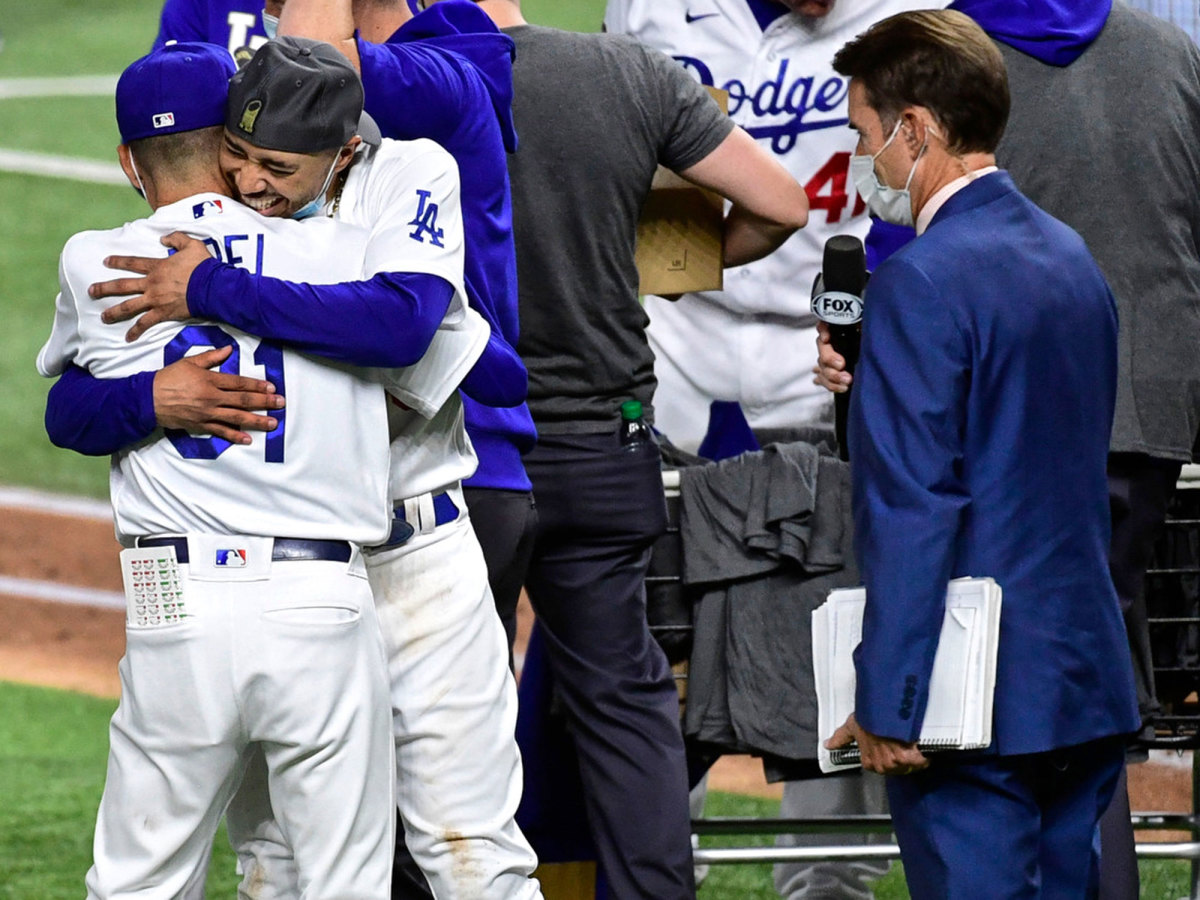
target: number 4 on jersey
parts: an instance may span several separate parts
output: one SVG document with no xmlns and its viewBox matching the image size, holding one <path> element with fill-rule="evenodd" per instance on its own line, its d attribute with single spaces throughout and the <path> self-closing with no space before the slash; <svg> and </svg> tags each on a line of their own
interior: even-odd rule
<svg viewBox="0 0 1200 900">
<path fill-rule="evenodd" d="M 832 155 L 804 187 L 809 200 L 810 212 L 825 210 L 827 214 L 827 222 L 831 224 L 839 222 L 849 202 L 849 195 L 847 189 L 850 153 L 846 152 L 839 152 Z M 855 201 L 850 216 L 856 216 L 864 211 L 865 205 L 855 189 L 851 186 Z"/>
</svg>

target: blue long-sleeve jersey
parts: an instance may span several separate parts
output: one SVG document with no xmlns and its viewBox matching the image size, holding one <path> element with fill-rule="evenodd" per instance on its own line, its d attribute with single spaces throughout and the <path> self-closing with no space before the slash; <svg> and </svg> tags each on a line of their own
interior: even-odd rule
<svg viewBox="0 0 1200 900">
<path fill-rule="evenodd" d="M 198 265 L 188 285 L 189 309 L 196 317 L 221 321 L 297 350 L 350 365 L 391 368 L 412 365 L 424 355 L 453 297 L 453 286 L 437 276 L 420 273 L 382 273 L 367 281 L 330 285 L 308 285 L 252 275 L 244 270 L 211 259 Z M 73 365 L 52 388 L 47 402 L 46 427 L 52 443 L 88 455 L 106 455 L 147 438 L 156 427 L 153 398 L 154 371 L 118 379 L 97 379 Z M 489 338 L 490 365 L 474 367 L 463 387 L 482 402 L 500 405 L 523 402 L 527 384 L 524 366 L 493 325 L 493 337 Z"/>
<path fill-rule="evenodd" d="M 465 280 L 469 302 L 515 347 L 519 336 L 515 253 L 511 225 L 511 201 L 505 154 L 517 148 L 511 112 L 513 44 L 471 0 L 444 0 L 413 17 L 382 45 L 358 40 L 367 109 L 385 136 L 401 139 L 432 138 L 453 155 L 459 167 L 466 238 Z M 471 486 L 527 490 L 530 486 L 519 457 L 534 445 L 536 432 L 526 404 L 502 409 L 488 406 L 469 395 L 464 398 L 467 429 L 480 455 L 479 471 L 467 484 Z M 407 102 L 410 97 L 423 97 L 424 103 Z"/>
</svg>

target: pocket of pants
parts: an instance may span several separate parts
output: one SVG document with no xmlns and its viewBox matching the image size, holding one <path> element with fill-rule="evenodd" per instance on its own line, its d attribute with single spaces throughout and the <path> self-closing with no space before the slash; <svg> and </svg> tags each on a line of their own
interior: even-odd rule
<svg viewBox="0 0 1200 900">
<path fill-rule="evenodd" d="M 262 611 L 264 620 L 280 624 L 305 627 L 335 627 L 353 625 L 361 619 L 361 611 L 356 608 L 332 605 L 313 605 L 276 608 Z"/>
</svg>

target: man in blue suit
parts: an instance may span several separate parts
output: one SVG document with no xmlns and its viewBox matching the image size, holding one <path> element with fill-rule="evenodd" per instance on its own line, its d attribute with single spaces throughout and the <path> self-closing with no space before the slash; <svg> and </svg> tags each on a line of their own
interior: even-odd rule
<svg viewBox="0 0 1200 900">
<path fill-rule="evenodd" d="M 898 224 L 915 224 L 918 237 L 877 268 L 869 288 L 849 429 L 858 555 L 869 595 L 858 652 L 856 711 L 829 741 L 830 747 L 858 741 L 866 768 L 883 773 L 913 897 L 1085 897 L 1096 893 L 1095 831 L 1122 766 L 1124 737 L 1139 726 L 1129 651 L 1108 565 L 1109 520 L 1106 461 L 1115 398 L 1117 321 L 1113 296 L 1079 236 L 1024 198 L 993 160 L 1009 109 L 1007 78 L 1000 53 L 972 20 L 952 10 L 901 14 L 877 24 L 839 52 L 834 67 L 850 79 L 849 116 L 860 142 L 851 172 L 874 213 Z M 928 760 L 917 748 L 949 578 L 992 575 L 1004 590 L 991 748 L 981 753 L 948 753 Z"/>
</svg>

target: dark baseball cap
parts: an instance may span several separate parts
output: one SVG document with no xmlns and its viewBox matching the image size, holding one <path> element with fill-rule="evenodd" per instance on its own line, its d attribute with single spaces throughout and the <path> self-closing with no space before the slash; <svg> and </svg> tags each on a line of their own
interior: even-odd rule
<svg viewBox="0 0 1200 900">
<path fill-rule="evenodd" d="M 269 41 L 258 49 L 251 60 L 230 81 L 225 127 L 233 134 L 262 149 L 313 154 L 342 146 L 360 131 L 360 122 L 363 118 L 363 88 L 358 73 L 344 56 L 331 45 L 310 39 L 288 36 Z M 363 138 L 369 143 L 378 143 L 377 128 L 363 127 Z"/>
<path fill-rule="evenodd" d="M 229 80 L 236 70 L 232 57 L 223 46 L 199 42 L 175 42 L 159 48 L 128 66 L 118 80 L 115 97 L 118 128 L 123 142 L 223 125 Z"/>
</svg>

